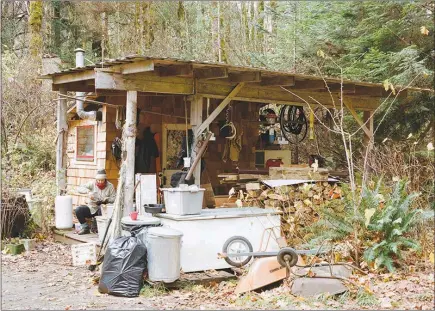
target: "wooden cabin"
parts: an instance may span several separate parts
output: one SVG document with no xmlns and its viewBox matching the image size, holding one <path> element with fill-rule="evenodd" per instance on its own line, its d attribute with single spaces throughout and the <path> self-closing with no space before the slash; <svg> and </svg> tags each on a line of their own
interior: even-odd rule
<svg viewBox="0 0 435 311">
<path fill-rule="evenodd" d="M 211 184 L 215 194 L 226 194 L 228 189 L 219 183 L 218 174 L 232 172 L 238 169 L 259 170 L 256 144 L 258 139 L 258 121 L 260 108 L 267 104 L 304 105 L 308 103 L 315 106 L 333 107 L 340 102 L 341 88 L 344 95 L 343 101 L 369 139 L 373 136 L 373 113 L 385 97 L 394 95 L 380 84 L 349 81 L 345 80 L 341 86 L 340 80 L 255 68 L 234 66 L 222 64 L 140 56 L 130 56 L 91 66 L 82 66 L 49 74 L 42 78 L 51 79 L 53 91 L 59 91 L 58 122 L 59 137 L 57 153 L 58 188 L 63 189 L 85 183 L 94 178 L 97 169 L 105 168 L 110 182 L 117 184 L 120 163 L 112 155 L 112 143 L 116 137 L 122 138 L 122 129 L 118 124 L 124 124 L 126 151 L 125 158 L 128 164 L 125 194 L 127 204 L 132 204 L 134 195 L 134 158 L 136 136 L 140 135 L 146 127 L 150 127 L 161 155 L 156 160 L 154 173 L 165 172 L 167 185 L 172 172 L 176 171 L 177 154 L 181 147 L 181 140 L 188 128 L 193 130 L 195 142 L 201 139 L 201 134 L 208 129 L 213 133 L 216 140 L 209 143 L 204 159 L 208 176 L 201 175 L 199 165 L 195 171 L 195 183 L 200 184 Z M 219 130 L 228 117 L 227 111 L 241 138 L 241 148 L 238 161 L 221 160 L 227 140 L 219 135 Z M 67 111 L 67 101 L 75 98 L 74 92 L 86 92 L 87 99 L 92 98 L 95 102 L 85 100 L 85 110 L 99 110 L 103 116 L 100 121 L 85 120 L 78 118 L 76 105 Z M 82 203 L 83 197 L 74 197 L 74 205 Z M 407 97 L 407 90 L 400 90 L 398 97 Z M 359 117 L 358 111 L 363 111 L 363 119 Z"/>
</svg>

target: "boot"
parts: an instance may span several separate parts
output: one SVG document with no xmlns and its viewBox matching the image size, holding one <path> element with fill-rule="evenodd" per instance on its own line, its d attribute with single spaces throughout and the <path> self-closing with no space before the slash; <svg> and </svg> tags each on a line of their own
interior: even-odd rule
<svg viewBox="0 0 435 311">
<path fill-rule="evenodd" d="M 78 233 L 78 235 L 90 234 L 90 230 L 88 224 L 86 223 L 82 224 L 81 225 L 81 229 Z"/>
</svg>

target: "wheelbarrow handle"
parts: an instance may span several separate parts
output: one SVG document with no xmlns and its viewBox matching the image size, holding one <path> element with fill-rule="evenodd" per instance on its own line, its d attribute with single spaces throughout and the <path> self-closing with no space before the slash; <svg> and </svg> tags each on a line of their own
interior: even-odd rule
<svg viewBox="0 0 435 311">
<path fill-rule="evenodd" d="M 250 256 L 258 258 L 264 257 L 268 257 L 277 256 L 278 252 L 279 251 L 276 251 L 272 252 L 254 252 L 236 253 L 231 254 L 223 253 L 219 253 L 219 257 L 224 258 L 233 257 Z"/>
<path fill-rule="evenodd" d="M 272 251 L 268 252 L 254 252 L 234 253 L 230 254 L 226 253 L 220 253 L 218 254 L 220 258 L 236 257 L 247 256 L 251 256 L 256 258 L 269 257 L 277 256 L 279 252 L 280 251 Z M 312 254 L 323 253 L 327 250 L 320 252 L 320 249 L 311 249 L 309 250 L 295 250 L 295 252 L 299 255 L 307 255 Z"/>
</svg>

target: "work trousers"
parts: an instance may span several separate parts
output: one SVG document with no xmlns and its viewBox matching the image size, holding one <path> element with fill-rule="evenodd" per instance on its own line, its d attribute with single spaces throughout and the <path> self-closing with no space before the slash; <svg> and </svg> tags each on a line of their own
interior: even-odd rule
<svg viewBox="0 0 435 311">
<path fill-rule="evenodd" d="M 82 224 L 86 223 L 86 218 L 92 218 L 96 216 L 100 216 L 101 215 L 101 211 L 100 207 L 95 214 L 92 214 L 89 207 L 84 205 L 83 206 L 79 206 L 75 209 L 75 213 L 77 218 L 81 225 Z"/>
</svg>

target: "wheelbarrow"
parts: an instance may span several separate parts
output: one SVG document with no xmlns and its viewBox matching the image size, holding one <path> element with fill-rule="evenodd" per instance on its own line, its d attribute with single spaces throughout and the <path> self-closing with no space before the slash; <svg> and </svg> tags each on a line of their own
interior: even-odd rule
<svg viewBox="0 0 435 311">
<path fill-rule="evenodd" d="M 233 236 L 226 241 L 223 246 L 222 253 L 218 253 L 219 258 L 223 258 L 228 264 L 234 267 L 242 267 L 248 264 L 252 258 L 257 258 L 250 267 L 249 272 L 241 278 L 236 288 L 235 293 L 241 293 L 257 289 L 284 279 L 288 276 L 291 268 L 297 264 L 298 260 L 298 255 L 307 254 L 316 254 L 320 253 L 321 249 L 305 250 L 296 250 L 290 247 L 283 247 L 275 251 L 260 251 L 254 252 L 252 245 L 246 237 L 238 236 Z"/>
<path fill-rule="evenodd" d="M 298 255 L 303 255 L 316 254 L 320 253 L 320 249 L 302 250 L 296 250 L 290 247 L 284 247 L 275 251 L 268 251 L 254 252 L 252 245 L 249 240 L 241 236 L 233 236 L 226 241 L 223 247 L 222 253 L 218 254 L 219 258 L 223 258 L 229 265 L 236 267 L 242 267 L 249 263 L 252 258 L 276 257 L 279 264 L 283 267 L 289 268 L 295 266 L 298 260 Z"/>
</svg>

